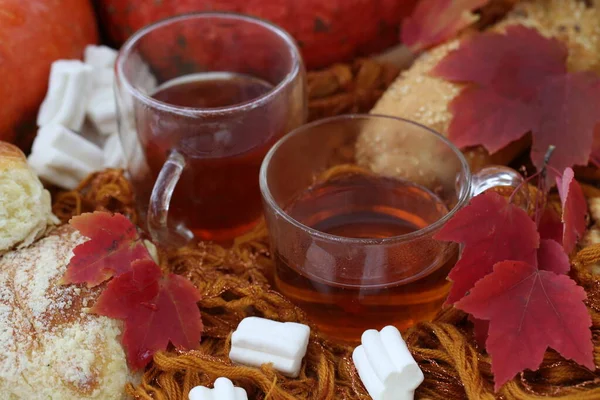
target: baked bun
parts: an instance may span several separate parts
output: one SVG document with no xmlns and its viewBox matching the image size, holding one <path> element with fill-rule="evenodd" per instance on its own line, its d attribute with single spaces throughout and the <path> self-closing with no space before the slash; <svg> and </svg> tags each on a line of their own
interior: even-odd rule
<svg viewBox="0 0 600 400">
<path fill-rule="evenodd" d="M 0 142 L 0 254 L 15 247 L 23 247 L 29 245 L 46 232 L 48 225 L 54 224 L 58 222 L 57 218 L 51 213 L 51 200 L 49 192 L 45 189 L 34 171 L 28 166 L 25 155 L 14 145 L 4 142 Z"/>
<path fill-rule="evenodd" d="M 132 378 L 127 366 L 125 354 L 120 342 L 121 322 L 85 312 L 96 300 L 101 288 L 89 289 L 83 286 L 59 284 L 75 247 L 86 240 L 70 226 L 64 225 L 27 248 L 8 252 L 0 260 L 0 398 L 37 400 L 58 399 L 65 400 L 96 399 L 109 400 L 126 398 L 123 386 Z"/>
<path fill-rule="evenodd" d="M 511 13 L 501 22 L 489 29 L 493 31 L 502 32 L 509 25 L 522 25 L 537 29 L 542 35 L 559 39 L 567 46 L 569 53 L 567 64 L 569 71 L 591 70 L 600 73 L 600 0 L 533 0 L 519 2 Z M 430 75 L 430 73 L 448 53 L 458 48 L 460 43 L 460 39 L 454 39 L 436 47 L 420 56 L 408 70 L 404 71 L 388 89 L 371 111 L 371 113 L 400 117 L 418 122 L 446 136 L 452 116 L 448 108 L 449 104 L 460 92 L 463 86 Z M 422 157 L 417 164 L 427 165 L 434 171 L 444 170 L 444 160 L 438 160 L 428 147 L 423 147 L 423 143 L 413 143 L 394 132 L 380 132 L 375 129 L 367 129 L 357 144 L 357 158 L 360 165 L 382 174 L 410 178 L 422 171 L 409 170 L 405 166 L 410 165 L 399 150 L 403 148 L 420 148 Z M 497 164 L 504 164 L 509 162 L 527 146 L 527 137 L 511 144 L 490 157 L 482 148 L 471 150 L 466 154 L 474 171 L 490 163 Z M 404 176 L 407 170 L 413 175 Z"/>
</svg>

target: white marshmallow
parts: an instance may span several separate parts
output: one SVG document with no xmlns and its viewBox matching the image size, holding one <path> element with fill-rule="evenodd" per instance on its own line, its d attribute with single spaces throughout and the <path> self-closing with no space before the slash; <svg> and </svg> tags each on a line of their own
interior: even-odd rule
<svg viewBox="0 0 600 400">
<path fill-rule="evenodd" d="M 106 140 L 106 136 L 99 133 L 92 122 L 88 119 L 86 119 L 80 131 L 77 132 L 80 136 L 94 144 L 99 148 L 103 148 Z"/>
<path fill-rule="evenodd" d="M 96 89 L 89 100 L 87 107 L 87 115 L 101 134 L 107 135 L 117 131 L 116 103 L 112 87 Z"/>
<path fill-rule="evenodd" d="M 202 386 L 196 386 L 190 391 L 188 396 L 189 400 L 246 400 L 248 399 L 246 391 L 242 388 L 234 386 L 232 382 L 228 379 L 220 376 L 214 383 L 214 389 L 210 389 Z"/>
<path fill-rule="evenodd" d="M 112 133 L 106 141 L 104 145 L 104 167 L 109 168 L 126 168 L 126 162 L 124 154 L 118 133 Z"/>
<path fill-rule="evenodd" d="M 310 332 L 310 328 L 306 325 L 288 322 L 283 323 L 257 317 L 247 317 L 241 321 L 231 339 L 231 349 L 228 357 L 234 362 L 257 367 L 267 363 L 272 363 L 274 368 L 289 377 L 298 377 L 302 361 L 307 349 Z"/>
<path fill-rule="evenodd" d="M 84 62 L 87 64 L 96 68 L 110 68 L 112 69 L 116 60 L 118 53 L 117 51 L 109 47 L 105 46 L 87 45 L 84 51 Z"/>
<path fill-rule="evenodd" d="M 87 166 L 86 171 L 103 169 L 104 163 L 104 153 L 98 146 L 79 135 L 63 126 L 55 124 L 50 124 L 39 129 L 32 147 L 32 153 L 43 153 L 53 149 L 66 154 L 78 160 Z"/>
<path fill-rule="evenodd" d="M 65 189 L 71 190 L 77 187 L 81 180 L 90 173 L 94 172 L 87 165 L 65 153 L 60 152 L 54 149 L 50 148 L 45 151 L 32 152 L 28 158 L 28 163 L 41 179 Z"/>
<path fill-rule="evenodd" d="M 125 118 L 120 121 L 119 129 L 120 133 L 121 143 L 128 171 L 134 177 L 140 177 L 147 176 L 151 173 L 149 167 L 144 150 L 136 131 L 134 122 L 129 118 Z"/>
<path fill-rule="evenodd" d="M 93 72 L 93 86 L 95 89 L 102 88 L 108 88 L 112 89 L 114 85 L 115 77 L 114 70 L 111 68 L 95 68 Z"/>
<path fill-rule="evenodd" d="M 79 135 L 60 125 L 51 124 L 41 128 L 33 144 L 31 153 L 28 159 L 29 164 L 42 179 L 65 189 L 74 189 L 87 175 L 103 168 L 104 160 L 104 153 L 99 147 Z"/>
<path fill-rule="evenodd" d="M 158 85 L 156 78 L 149 68 L 148 64 L 142 63 L 139 73 L 140 78 L 139 82 L 139 86 L 147 91 L 145 93 L 150 95 L 157 87 Z"/>
<path fill-rule="evenodd" d="M 413 399 L 415 389 L 421 384 L 424 379 L 423 373 L 409 351 L 397 328 L 390 326 L 386 326 L 379 332 L 375 330 L 366 330 L 361 337 L 361 344 L 353 351 L 353 360 L 360 377 L 370 396 L 375 400 Z"/>
<path fill-rule="evenodd" d="M 135 69 L 135 73 L 128 77 L 132 85 L 142 92 L 148 95 L 152 94 L 157 86 L 157 79 L 153 74 L 149 66 L 139 54 L 135 53 L 130 56 L 129 64 L 134 71 Z"/>
<path fill-rule="evenodd" d="M 48 90 L 45 98 L 40 108 L 37 119 L 38 126 L 42 126 L 53 123 L 63 125 L 68 128 L 75 130 L 80 130 L 84 119 L 87 103 L 92 87 L 92 74 L 93 68 L 77 60 L 58 60 L 52 64 L 51 69 Z"/>
<path fill-rule="evenodd" d="M 114 66 L 118 53 L 117 51 L 109 47 L 105 46 L 88 45 L 84 52 L 84 63 L 93 67 L 93 84 L 94 88 L 100 88 L 113 87 L 115 77 Z"/>
<path fill-rule="evenodd" d="M 49 148 L 43 151 L 32 152 L 29 157 L 30 161 L 37 167 L 42 165 L 50 167 L 55 170 L 59 171 L 68 175 L 79 181 L 96 170 L 93 168 L 69 154 L 52 148 Z"/>
</svg>

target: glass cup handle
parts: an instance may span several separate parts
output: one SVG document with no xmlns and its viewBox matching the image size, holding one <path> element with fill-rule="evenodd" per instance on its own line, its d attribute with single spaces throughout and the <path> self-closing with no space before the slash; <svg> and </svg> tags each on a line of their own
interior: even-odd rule
<svg viewBox="0 0 600 400">
<path fill-rule="evenodd" d="M 524 179 L 521 174 L 509 167 L 495 165 L 484 168 L 473 175 L 472 180 L 471 194 L 473 197 L 484 192 L 489 189 L 496 187 L 511 187 L 515 189 L 519 188 L 524 189 L 525 185 L 523 185 Z M 526 195 L 526 194 L 521 199 L 526 202 L 529 196 Z M 526 204 L 519 204 L 522 206 L 526 207 Z"/>
<path fill-rule="evenodd" d="M 173 150 L 164 164 L 154 185 L 148 207 L 147 222 L 148 229 L 153 240 L 159 243 L 174 246 L 180 246 L 190 241 L 194 236 L 192 232 L 183 225 L 179 225 L 171 232 L 168 225 L 168 215 L 171 199 L 176 186 L 186 165 L 185 159 L 182 154 L 175 150 Z"/>
</svg>

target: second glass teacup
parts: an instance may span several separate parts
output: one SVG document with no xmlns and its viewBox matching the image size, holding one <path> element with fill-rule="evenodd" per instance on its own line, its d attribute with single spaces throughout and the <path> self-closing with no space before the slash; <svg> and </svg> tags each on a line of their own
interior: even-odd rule
<svg viewBox="0 0 600 400">
<path fill-rule="evenodd" d="M 462 153 L 444 137 L 426 127 L 410 121 L 391 117 L 368 115 L 347 115 L 318 121 L 296 129 L 279 141 L 268 153 L 261 167 L 260 184 L 276 267 L 275 282 L 277 289 L 306 311 L 311 319 L 329 336 L 344 341 L 357 342 L 365 329 L 394 325 L 402 329 L 422 320 L 431 319 L 442 307 L 450 286 L 447 276 L 458 257 L 458 245 L 439 241 L 433 237 L 459 209 L 466 205 L 474 194 L 494 186 L 517 186 L 523 179 L 514 171 L 504 167 L 490 167 L 473 176 Z M 380 148 L 381 135 L 393 135 L 396 142 L 395 148 Z"/>
</svg>

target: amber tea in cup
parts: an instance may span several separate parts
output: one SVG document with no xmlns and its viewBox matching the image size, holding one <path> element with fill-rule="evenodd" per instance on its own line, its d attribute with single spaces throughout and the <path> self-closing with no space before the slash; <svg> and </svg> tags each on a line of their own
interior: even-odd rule
<svg viewBox="0 0 600 400">
<path fill-rule="evenodd" d="M 515 185 L 521 180 L 517 172 L 501 167 L 488 168 L 473 178 L 461 152 L 442 136 L 421 125 L 406 120 L 380 116 L 353 115 L 330 118 L 300 127 L 279 141 L 269 152 L 262 165 L 260 181 L 275 264 L 275 282 L 277 289 L 303 309 L 324 333 L 336 339 L 351 342 L 359 341 L 363 330 L 393 325 L 403 329 L 423 320 L 429 320 L 441 309 L 450 287 L 447 275 L 459 256 L 456 244 L 434 240 L 433 236 L 457 210 L 466 204 L 475 192 L 497 185 Z M 397 135 L 399 149 L 377 149 L 378 134 Z M 379 169 L 384 162 L 400 167 Z"/>
<path fill-rule="evenodd" d="M 174 17 L 149 26 L 136 33 L 122 48 L 117 61 L 117 91 L 120 135 L 141 216 L 153 238 L 164 244 L 180 245 L 193 237 L 206 240 L 227 241 L 251 228 L 262 216 L 258 176 L 261 163 L 267 151 L 285 133 L 303 123 L 306 117 L 304 70 L 298 50 L 290 36 L 279 28 L 261 20 L 240 15 L 223 13 L 199 13 Z"/>
</svg>

